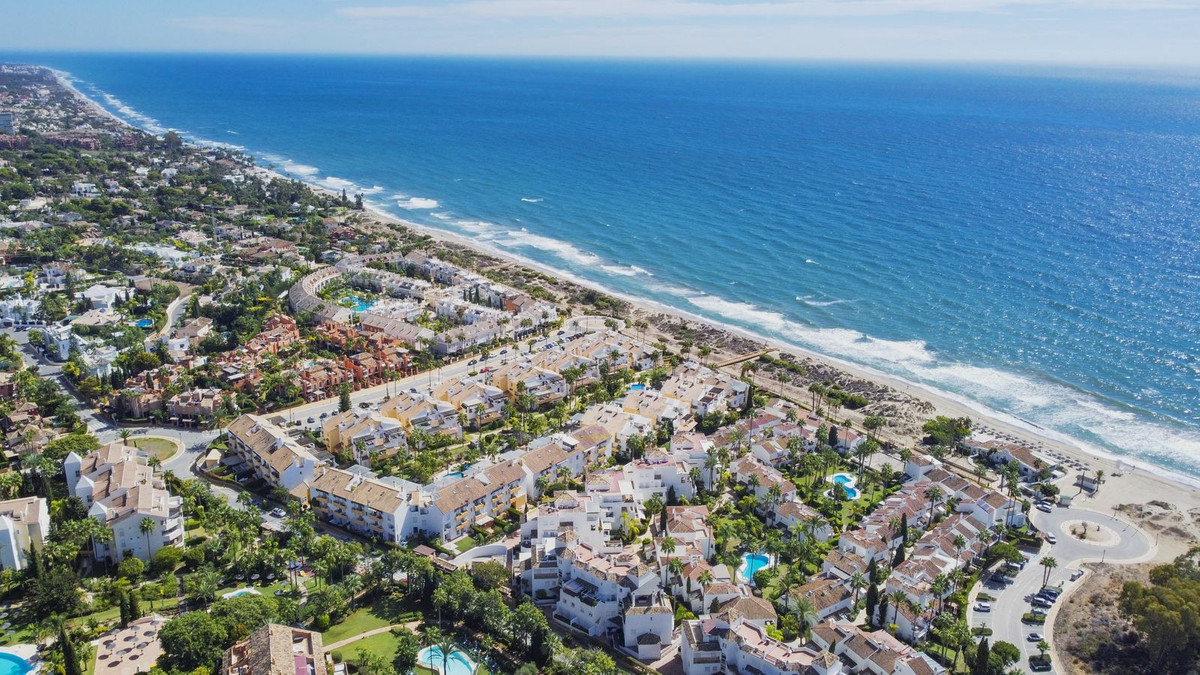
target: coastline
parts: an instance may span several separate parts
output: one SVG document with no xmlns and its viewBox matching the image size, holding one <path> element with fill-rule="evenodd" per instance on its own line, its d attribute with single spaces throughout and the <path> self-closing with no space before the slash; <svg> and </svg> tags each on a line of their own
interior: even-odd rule
<svg viewBox="0 0 1200 675">
<path fill-rule="evenodd" d="M 1110 511 L 1122 502 L 1154 499 L 1177 506 L 1181 511 L 1200 513 L 1200 479 L 1176 473 L 1143 460 L 1124 458 L 966 398 L 796 345 L 652 300 L 614 291 L 600 284 L 447 230 L 419 224 L 387 212 L 378 204 L 366 203 L 366 214 L 383 225 L 399 226 L 426 235 L 436 242 L 465 248 L 507 263 L 529 268 L 572 285 L 600 292 L 626 302 L 634 318 L 648 319 L 665 316 L 703 331 L 707 335 L 725 335 L 775 351 L 792 355 L 896 393 L 898 401 L 907 398 L 930 405 L 931 411 L 924 416 L 972 417 L 979 427 L 1016 437 L 1047 458 L 1058 455 L 1107 474 L 1105 485 L 1093 496 L 1080 495 L 1076 504 L 1099 511 Z M 50 69 L 60 84 L 100 113 L 130 128 L 139 128 L 88 97 L 70 83 L 69 73 Z M 311 178 L 288 175 L 255 163 L 253 171 L 259 175 L 301 182 L 312 190 L 337 195 L 336 191 L 315 183 Z M 1174 556 L 1200 538 L 1200 524 L 1192 523 L 1194 529 L 1174 538 L 1178 545 L 1160 546 L 1158 559 Z M 654 320 L 653 329 L 644 334 L 649 341 L 660 337 L 677 346 L 678 342 Z M 714 347 L 712 361 L 736 358 L 745 352 Z M 808 393 L 797 395 L 782 385 L 780 390 L 803 403 Z M 194 139 L 188 143 L 206 148 L 215 142 Z M 899 441 L 912 443 L 912 434 L 896 435 Z M 1072 495 L 1074 488 L 1064 487 L 1064 493 Z M 897 458 L 884 458 L 896 465 Z M 246 153 L 256 162 L 262 159 Z"/>
</svg>

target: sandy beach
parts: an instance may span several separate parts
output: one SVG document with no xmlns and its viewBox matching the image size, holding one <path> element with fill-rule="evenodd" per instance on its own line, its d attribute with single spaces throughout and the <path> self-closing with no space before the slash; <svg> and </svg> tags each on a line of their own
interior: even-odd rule
<svg viewBox="0 0 1200 675">
<path fill-rule="evenodd" d="M 1058 482 L 1064 494 L 1075 495 L 1074 506 L 1114 514 L 1144 528 L 1156 541 L 1155 561 L 1169 560 L 1200 542 L 1200 480 L 1170 474 L 1156 467 L 1117 459 L 1030 424 L 913 383 L 795 346 L 766 339 L 734 326 L 724 325 L 659 303 L 615 293 L 595 283 L 465 237 L 398 218 L 368 203 L 367 211 L 358 219 L 363 227 L 391 230 L 402 227 L 430 238 L 436 248 L 468 253 L 492 269 L 516 266 L 532 269 L 553 280 L 550 290 L 565 300 L 585 288 L 623 301 L 620 314 L 627 334 L 653 342 L 661 340 L 677 352 L 686 338 L 695 344 L 690 355 L 697 359 L 702 345 L 712 350 L 702 359 L 709 364 L 731 363 L 722 369 L 740 377 L 742 363 L 766 350 L 776 357 L 786 355 L 803 367 L 806 375 L 787 383 L 762 372 L 753 374 L 757 386 L 806 406 L 811 398 L 806 386 L 812 381 L 834 381 L 845 391 L 865 395 L 871 403 L 860 411 L 838 411 L 837 419 L 849 418 L 857 428 L 866 414 L 883 414 L 890 423 L 879 436 L 897 447 L 916 447 L 921 436 L 920 425 L 935 415 L 972 418 L 979 433 L 1024 444 L 1046 460 L 1064 465 L 1067 475 Z M 1074 482 L 1084 467 L 1090 473 L 1104 471 L 1104 482 L 1094 496 L 1080 491 Z M 60 72 L 55 72 L 60 84 L 88 103 L 91 108 L 125 126 L 133 126 L 84 96 Z M 340 193 L 257 165 L 252 170 L 261 177 L 304 181 L 310 188 L 339 197 Z M 898 457 L 881 457 L 899 467 Z"/>
</svg>

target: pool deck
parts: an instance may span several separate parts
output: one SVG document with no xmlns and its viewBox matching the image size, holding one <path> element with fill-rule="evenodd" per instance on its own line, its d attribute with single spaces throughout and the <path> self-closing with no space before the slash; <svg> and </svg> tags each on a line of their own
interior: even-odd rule
<svg viewBox="0 0 1200 675">
<path fill-rule="evenodd" d="M 0 647 L 0 653 L 4 653 L 19 657 L 32 665 L 32 669 L 29 673 L 37 673 L 40 669 L 39 664 L 38 649 L 36 645 L 28 644 L 16 644 L 6 647 Z"/>
</svg>

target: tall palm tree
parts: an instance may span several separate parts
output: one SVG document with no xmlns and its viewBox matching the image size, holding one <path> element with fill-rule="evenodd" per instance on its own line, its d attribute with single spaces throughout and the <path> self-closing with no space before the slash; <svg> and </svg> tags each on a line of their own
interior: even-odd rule
<svg viewBox="0 0 1200 675">
<path fill-rule="evenodd" d="M 819 621 L 819 616 L 815 604 L 811 598 L 802 595 L 792 600 L 792 612 L 796 619 L 800 627 L 800 633 L 807 639 L 810 633 L 810 629 Z"/>
<path fill-rule="evenodd" d="M 899 608 L 902 604 L 907 602 L 907 597 L 902 590 L 897 589 L 888 594 L 888 597 L 893 608 L 893 619 L 891 623 L 897 623 Z"/>
<path fill-rule="evenodd" d="M 1058 564 L 1057 560 L 1053 557 L 1047 556 L 1042 558 L 1040 563 L 1043 567 L 1043 577 L 1042 588 L 1046 587 L 1048 584 L 1050 574 L 1053 569 L 1057 568 Z"/>
<path fill-rule="evenodd" d="M 933 512 L 943 495 L 942 489 L 937 484 L 929 487 L 924 491 L 924 495 L 929 501 L 929 508 L 927 525 L 932 525 L 933 521 Z"/>
<path fill-rule="evenodd" d="M 158 529 L 158 523 L 154 518 L 148 517 L 143 517 L 139 523 L 139 531 L 144 534 L 146 539 L 146 559 L 149 560 L 152 554 L 150 538 L 150 534 Z"/>
<path fill-rule="evenodd" d="M 852 574 L 849 581 L 853 594 L 853 604 L 857 606 L 857 601 L 860 591 L 865 589 L 867 587 L 868 581 L 866 577 L 862 572 L 857 571 Z"/>
</svg>

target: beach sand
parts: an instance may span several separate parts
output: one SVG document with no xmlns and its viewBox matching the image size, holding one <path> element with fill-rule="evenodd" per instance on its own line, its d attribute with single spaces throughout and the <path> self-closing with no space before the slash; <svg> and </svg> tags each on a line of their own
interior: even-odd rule
<svg viewBox="0 0 1200 675">
<path fill-rule="evenodd" d="M 802 364 L 812 380 L 838 382 L 846 392 L 864 394 L 873 403 L 860 411 L 839 411 L 835 417 L 839 422 L 848 417 L 859 430 L 864 415 L 878 413 L 888 418 L 889 426 L 879 432 L 880 439 L 901 447 L 916 447 L 921 437 L 920 425 L 932 416 L 970 417 L 979 431 L 1027 445 L 1046 460 L 1067 464 L 1067 475 L 1057 482 L 1065 494 L 1075 495 L 1074 507 L 1114 514 L 1144 528 L 1156 542 L 1154 561 L 1168 561 L 1200 542 L 1200 482 L 1145 465 L 1137 466 L 1080 446 L 1058 435 L 913 383 L 802 348 L 762 338 L 737 327 L 722 325 L 662 304 L 613 293 L 599 285 L 502 250 L 476 242 L 467 237 L 407 221 L 368 205 L 368 209 L 357 217 L 360 225 L 383 232 L 402 227 L 430 238 L 436 248 L 472 252 L 476 260 L 494 268 L 518 266 L 534 270 L 554 280 L 549 289 L 567 297 L 586 288 L 624 301 L 620 317 L 626 323 L 624 333 L 653 342 L 661 340 L 678 352 L 685 337 L 695 342 L 690 357 L 699 358 L 698 349 L 705 344 L 713 351 L 702 360 L 710 364 L 733 363 L 722 370 L 740 377 L 742 359 L 768 349 L 773 356 L 789 355 Z M 808 407 L 807 380 L 787 384 L 755 373 L 755 385 Z M 1075 465 L 1106 472 L 1104 482 L 1094 496 L 1083 493 L 1073 484 L 1079 472 Z M 99 113 L 126 126 L 132 126 L 83 95 L 57 72 L 59 82 Z M 256 165 L 251 172 L 267 179 L 300 180 Z M 341 193 L 301 180 L 314 190 L 338 197 Z M 899 457 L 882 457 L 900 469 Z M 572 309 L 586 310 L 577 304 Z"/>
</svg>

